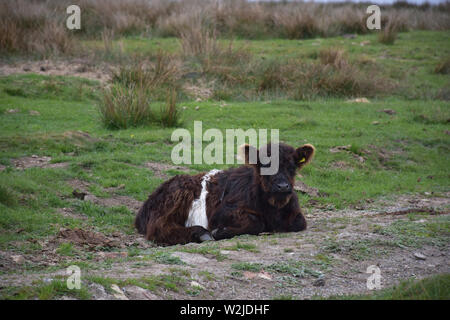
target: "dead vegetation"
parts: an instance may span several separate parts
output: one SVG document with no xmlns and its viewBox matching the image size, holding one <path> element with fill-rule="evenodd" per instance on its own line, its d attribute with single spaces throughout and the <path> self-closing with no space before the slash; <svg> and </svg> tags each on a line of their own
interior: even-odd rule
<svg viewBox="0 0 450 320">
<path fill-rule="evenodd" d="M 179 55 L 167 54 L 160 51 L 154 61 L 149 61 L 124 66 L 114 73 L 111 80 L 113 84 L 106 92 L 105 106 L 114 104 L 113 97 L 126 96 L 123 87 L 145 92 L 153 100 L 166 100 L 176 89 L 178 98 L 227 100 L 231 98 L 249 100 L 275 95 L 297 100 L 310 99 L 318 97 L 373 97 L 387 94 L 396 88 L 395 82 L 381 74 L 376 64 L 362 65 L 357 61 L 350 60 L 342 48 L 331 48 L 320 51 L 316 61 L 305 61 L 301 58 L 276 59 L 259 59 L 244 47 L 234 47 L 232 40 L 225 44 L 218 44 L 215 39 L 205 35 L 205 38 L 197 38 L 190 44 L 195 50 L 191 48 Z M 204 43 L 195 44 L 195 40 Z M 132 106 L 131 100 L 126 106 Z"/>
<path fill-rule="evenodd" d="M 64 22 L 66 7 L 71 4 L 69 0 L 31 1 L 20 0 L 12 2 L 1 2 L 0 7 L 0 47 L 3 52 L 36 53 L 42 55 L 54 53 L 72 53 L 79 48 L 73 41 L 80 37 L 109 39 L 113 36 L 123 36 L 134 34 L 168 36 L 176 36 L 182 39 L 196 39 L 192 45 L 189 41 L 183 41 L 186 50 L 196 54 L 212 49 L 214 42 L 208 41 L 218 36 L 228 36 L 252 39 L 275 38 L 301 39 L 305 38 L 334 36 L 347 33 L 367 33 L 365 7 L 361 4 L 329 4 L 294 2 L 284 2 L 272 3 L 239 1 L 207 1 L 189 0 L 176 2 L 155 0 L 141 0 L 111 1 L 83 0 L 78 3 L 83 13 L 82 30 L 72 31 L 67 29 Z M 448 30 L 450 26 L 449 21 L 449 4 L 445 3 L 435 6 L 382 6 L 384 23 L 396 21 L 397 30 Z M 106 48 L 110 42 L 106 41 Z"/>
</svg>

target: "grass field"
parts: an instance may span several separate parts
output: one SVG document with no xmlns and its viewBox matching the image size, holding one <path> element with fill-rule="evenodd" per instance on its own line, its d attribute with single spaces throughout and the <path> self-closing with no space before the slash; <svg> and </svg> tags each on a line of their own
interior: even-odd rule
<svg viewBox="0 0 450 320">
<path fill-rule="evenodd" d="M 259 95 L 245 94 L 245 89 L 233 87 L 230 94 L 219 100 L 216 95 L 204 100 L 181 93 L 177 103 L 182 126 L 192 132 L 194 119 L 203 121 L 203 129 L 263 128 L 280 130 L 280 140 L 294 146 L 310 143 L 318 149 L 314 161 L 301 172 L 301 181 L 320 192 L 315 195 L 298 193 L 302 207 L 313 211 L 311 230 L 306 235 L 251 237 L 195 246 L 160 248 L 138 240 L 132 225 L 136 207 L 164 180 L 176 174 L 230 167 L 226 165 L 189 165 L 178 167 L 172 165 L 170 155 L 175 143 L 170 138 L 174 129 L 156 123 L 119 130 L 111 130 L 104 126 L 98 109 L 105 84 L 99 81 L 66 75 L 58 76 L 40 72 L 1 75 L 0 80 L 0 247 L 2 254 L 0 297 L 5 298 L 55 298 L 67 296 L 84 299 L 93 297 L 92 288 L 85 286 L 75 293 L 66 289 L 61 276 L 49 284 L 43 278 L 75 263 L 87 273 L 93 272 L 86 283 L 103 285 L 111 295 L 111 285 L 140 287 L 167 298 L 188 297 L 218 298 L 212 293 L 214 286 L 243 276 L 243 272 L 257 272 L 262 268 L 271 274 L 279 289 L 265 293 L 265 298 L 302 298 L 300 278 L 316 279 L 318 270 L 323 276 L 335 271 L 345 276 L 352 261 L 361 261 L 360 269 L 370 260 L 408 248 L 424 248 L 448 253 L 449 238 L 448 199 L 450 175 L 450 106 L 448 100 L 450 81 L 448 74 L 435 73 L 436 66 L 450 56 L 450 35 L 448 31 L 413 31 L 399 34 L 395 44 L 388 46 L 377 42 L 375 33 L 350 39 L 337 37 L 302 40 L 235 40 L 233 46 L 246 48 L 255 59 L 281 61 L 297 57 L 310 64 L 320 60 L 320 51 L 339 47 L 346 55 L 348 60 L 364 69 L 368 65 L 393 86 L 389 92 L 377 93 L 364 102 L 355 102 L 356 95 L 320 96 L 296 100 L 281 90 L 272 90 Z M 341 217 L 338 212 L 363 209 L 381 200 L 394 201 L 402 196 L 441 199 L 439 210 L 447 213 L 437 217 L 432 214 L 405 216 L 381 222 L 371 218 L 369 223 L 361 216 Z M 157 38 L 125 37 L 113 41 L 105 63 L 115 64 L 116 59 L 131 61 L 136 53 L 143 57 L 161 49 L 176 54 L 181 48 L 176 38 Z M 128 241 L 126 246 L 90 248 L 61 239 L 61 230 L 77 228 Z M 268 243 L 285 255 L 292 253 L 295 261 L 282 267 L 275 266 L 279 256 L 246 270 L 245 254 L 232 259 L 221 251 L 251 253 L 257 260 L 264 243 Z M 402 293 L 379 294 L 376 298 L 449 298 L 448 270 L 445 261 L 438 270 L 448 275 L 432 280 L 443 288 L 427 296 L 412 287 Z M 216 262 L 222 271 L 199 269 L 172 256 L 173 252 L 203 256 Z M 346 243 L 335 237 L 346 228 L 358 232 L 380 235 L 385 242 L 356 242 Z M 309 235 L 318 249 L 311 261 L 301 251 Z M 99 252 L 112 253 L 126 251 L 126 257 L 97 259 Z M 82 43 L 90 50 L 102 50 L 102 41 L 86 40 Z M 128 269 L 143 271 L 125 278 L 117 272 L 124 263 Z M 90 194 L 95 201 L 81 200 L 73 195 L 74 189 Z M 9 56 L 3 64 L 21 64 L 22 59 Z M 407 221 L 426 219 L 422 230 Z M 165 103 L 155 98 L 150 107 L 156 111 Z M 350 259 L 346 269 L 335 255 L 342 255 Z M 150 266 L 162 266 L 158 272 L 142 275 Z M 26 283 L 13 280 L 19 275 L 32 275 Z M 318 211 L 330 212 L 329 220 L 322 218 Z M 325 296 L 336 294 L 325 290 L 313 293 Z M 326 235 L 322 239 L 310 234 L 315 230 Z M 189 284 L 194 280 L 204 284 L 196 287 Z M 351 250 L 333 251 L 334 246 Z M 23 256 L 19 263 L 12 256 Z M 394 276 L 392 282 L 406 277 Z M 188 71 L 196 71 L 195 63 Z M 424 271 L 424 277 L 434 272 Z M 365 292 L 360 287 L 355 294 Z M 352 294 L 350 289 L 341 293 Z M 333 211 L 338 213 L 333 221 Z"/>
</svg>

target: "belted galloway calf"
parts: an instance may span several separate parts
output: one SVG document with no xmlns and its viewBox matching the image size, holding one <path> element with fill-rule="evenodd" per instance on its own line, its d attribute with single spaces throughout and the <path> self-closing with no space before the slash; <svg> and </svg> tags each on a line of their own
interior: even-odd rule
<svg viewBox="0 0 450 320">
<path fill-rule="evenodd" d="M 316 149 L 308 143 L 296 149 L 283 143 L 275 144 L 270 143 L 258 150 L 247 144 L 240 147 L 240 152 L 245 160 L 245 165 L 222 171 L 216 170 L 195 175 L 178 175 L 160 185 L 149 197 L 136 215 L 135 226 L 140 234 L 144 234 L 146 238 L 160 244 L 172 245 L 230 238 L 243 234 L 257 235 L 263 232 L 296 232 L 306 229 L 307 224 L 298 203 L 298 197 L 293 188 L 296 172 L 311 161 Z M 272 174 L 262 174 L 264 169 L 272 165 L 266 161 L 273 158 L 274 148 L 278 148 L 278 169 Z"/>
</svg>

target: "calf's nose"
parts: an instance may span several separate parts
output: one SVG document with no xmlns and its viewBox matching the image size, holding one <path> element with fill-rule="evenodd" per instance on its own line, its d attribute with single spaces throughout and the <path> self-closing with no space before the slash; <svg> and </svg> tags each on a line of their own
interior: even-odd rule
<svg viewBox="0 0 450 320">
<path fill-rule="evenodd" d="M 290 190 L 290 185 L 288 183 L 284 182 L 279 182 L 281 183 L 277 183 L 277 185 L 276 185 L 279 192 L 289 192 Z"/>
</svg>

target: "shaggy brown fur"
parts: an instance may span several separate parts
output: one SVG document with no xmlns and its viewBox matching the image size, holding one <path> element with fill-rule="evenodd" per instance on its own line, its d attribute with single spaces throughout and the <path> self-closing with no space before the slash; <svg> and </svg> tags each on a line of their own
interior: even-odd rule
<svg viewBox="0 0 450 320">
<path fill-rule="evenodd" d="M 306 221 L 298 204 L 298 198 L 293 189 L 296 171 L 311 161 L 315 151 L 313 145 L 305 145 L 296 149 L 285 144 L 273 145 L 269 144 L 265 147 L 270 157 L 272 147 L 279 147 L 279 171 L 273 175 L 261 175 L 261 162 L 254 164 L 248 164 L 248 155 L 252 147 L 246 144 L 242 147 L 247 165 L 222 171 L 212 176 L 207 183 L 206 211 L 208 222 L 208 230 L 200 226 L 184 227 L 193 201 L 199 197 L 201 192 L 201 183 L 204 173 L 193 176 L 187 175 L 176 176 L 164 183 L 153 192 L 138 213 L 135 222 L 136 227 L 141 234 L 145 234 L 146 238 L 160 244 L 182 244 L 190 242 L 200 242 L 206 240 L 218 240 L 232 237 L 242 234 L 252 234 L 256 235 L 262 232 L 292 232 L 304 230 L 306 226 Z M 259 155 L 262 149 L 258 151 L 253 149 Z"/>
</svg>

